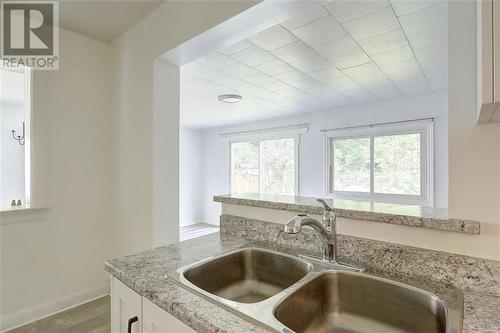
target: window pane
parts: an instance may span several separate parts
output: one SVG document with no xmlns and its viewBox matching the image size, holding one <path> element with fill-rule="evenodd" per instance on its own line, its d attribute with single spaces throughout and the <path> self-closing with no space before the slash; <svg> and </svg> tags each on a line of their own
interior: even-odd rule
<svg viewBox="0 0 500 333">
<path fill-rule="evenodd" d="M 287 139 L 267 140 L 261 142 L 261 192 L 265 193 L 280 194 L 294 194 L 295 176 L 294 168 L 295 162 L 294 153 L 295 155 L 294 140 L 292 137 Z"/>
<path fill-rule="evenodd" d="M 421 136 L 418 132 L 417 134 L 410 134 L 374 137 L 374 191 L 378 193 L 416 195 L 420 195 L 421 191 L 420 186 L 421 170 L 420 142 Z"/>
<path fill-rule="evenodd" d="M 333 183 L 334 182 L 334 191 L 366 192 L 370 192 L 370 138 L 358 138 L 354 139 L 337 139 L 333 140 L 334 171 Z"/>
<path fill-rule="evenodd" d="M 233 192 L 238 193 L 254 193 L 259 191 L 259 142 L 244 142 L 242 143 L 231 143 L 232 173 L 232 178 Z"/>
<path fill-rule="evenodd" d="M 25 149 L 24 140 L 17 141 L 13 136 L 12 130 L 14 130 L 16 138 L 23 135 L 23 124 L 25 121 L 25 76 L 24 72 L 18 71 L 13 71 L 0 69 L 0 173 L 0 196 L 1 200 L 0 204 L 1 208 L 6 208 L 10 207 L 12 199 L 16 201 L 21 200 L 21 204 L 25 204 L 26 195 L 25 172 Z"/>
</svg>

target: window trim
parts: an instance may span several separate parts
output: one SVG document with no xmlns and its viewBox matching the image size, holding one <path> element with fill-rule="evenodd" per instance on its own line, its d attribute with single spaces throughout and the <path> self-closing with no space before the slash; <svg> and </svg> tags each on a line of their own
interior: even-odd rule
<svg viewBox="0 0 500 333">
<path fill-rule="evenodd" d="M 24 205 L 28 207 L 31 205 L 32 201 L 32 151 L 31 131 L 32 113 L 33 91 L 33 72 L 31 68 L 25 66 L 24 70 L 25 78 L 25 178 L 25 201 Z"/>
<path fill-rule="evenodd" d="M 418 120 L 385 124 L 364 126 L 349 128 L 326 130 L 324 131 L 326 152 L 325 161 L 325 196 L 330 198 L 345 199 L 404 204 L 408 204 L 434 207 L 434 194 L 435 192 L 434 183 L 434 123 L 431 118 L 430 120 Z M 370 193 L 361 192 L 334 191 L 333 174 L 333 161 L 332 142 L 336 139 L 342 139 L 368 137 L 370 138 L 370 165 L 373 166 L 374 162 L 374 137 L 378 136 L 419 133 L 421 133 L 421 143 L 420 147 L 421 151 L 421 196 L 412 195 L 377 193 L 374 192 L 374 168 L 370 166 Z"/>
<path fill-rule="evenodd" d="M 33 160 L 32 135 L 31 126 L 33 111 L 32 112 L 33 96 L 33 70 L 27 66 L 17 65 L 17 67 L 7 67 L 0 63 L 0 69 L 4 71 L 8 71 L 22 73 L 24 77 L 24 122 L 25 126 L 24 137 L 24 187 L 25 193 L 23 207 L 31 207 L 32 201 L 33 185 L 32 181 L 33 177 L 33 165 L 32 167 Z M 11 211 L 11 209 L 7 207 L 3 208 L 0 207 L 0 211 Z"/>
<path fill-rule="evenodd" d="M 232 195 L 234 192 L 232 177 L 233 173 L 232 166 L 232 152 L 231 145 L 235 143 L 270 140 L 277 139 L 294 139 L 294 192 L 293 196 L 299 196 L 300 191 L 299 180 L 299 157 L 300 135 L 308 132 L 308 126 L 303 124 L 301 125 L 251 131 L 246 131 L 222 134 L 220 135 L 227 139 L 228 145 L 227 147 L 228 151 L 228 177 L 229 191 Z M 260 178 L 259 180 L 259 188 L 260 186 Z"/>
</svg>

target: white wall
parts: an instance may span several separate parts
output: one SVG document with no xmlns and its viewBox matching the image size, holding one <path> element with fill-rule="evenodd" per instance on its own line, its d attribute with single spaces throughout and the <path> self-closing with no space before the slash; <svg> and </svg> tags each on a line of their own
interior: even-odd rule
<svg viewBox="0 0 500 333">
<path fill-rule="evenodd" d="M 203 157 L 204 183 L 203 187 L 204 219 L 211 223 L 217 223 L 221 205 L 212 201 L 214 195 L 230 192 L 229 181 L 229 151 L 227 141 L 220 137 L 219 133 L 253 129 L 258 129 L 304 123 L 309 124 L 309 132 L 301 136 L 299 147 L 299 196 L 325 197 L 325 148 L 324 135 L 320 130 L 331 128 L 353 126 L 394 121 L 416 119 L 430 117 L 435 117 L 435 197 L 437 207 L 447 207 L 447 184 L 448 176 L 447 153 L 447 96 L 443 93 L 413 98 L 340 109 L 324 112 L 319 112 L 260 121 L 242 125 L 211 129 L 203 131 Z"/>
<path fill-rule="evenodd" d="M 180 226 L 189 225 L 204 222 L 203 217 L 203 203 L 202 199 L 203 191 L 203 171 L 204 169 L 202 155 L 202 136 L 200 132 L 192 129 L 181 128 L 180 137 Z"/>
<path fill-rule="evenodd" d="M 118 38 L 113 41 L 113 131 L 112 135 L 113 147 L 113 168 L 114 193 L 112 202 L 114 215 L 113 219 L 114 255 L 130 254 L 151 247 L 153 243 L 153 179 L 154 159 L 153 149 L 154 143 L 153 108 L 153 67 L 154 59 L 205 31 L 249 8 L 257 2 L 249 1 L 167 1 Z M 179 110 L 168 109 L 162 120 L 164 131 L 177 134 L 161 153 L 169 156 L 169 164 L 179 166 Z M 163 191 L 162 196 L 173 200 L 163 200 L 163 210 L 172 212 L 174 217 L 178 217 L 179 207 L 179 191 L 177 186 Z M 178 219 L 166 216 L 163 222 L 172 228 L 178 225 Z M 179 176 L 178 172 L 169 176 L 179 184 Z"/>
<path fill-rule="evenodd" d="M 500 261 L 500 124 L 476 125 L 476 118 L 476 41 L 475 26 L 476 18 L 475 13 L 476 1 L 450 1 L 449 7 L 449 115 L 449 211 L 451 216 L 481 220 L 481 236 L 476 237 L 474 242 L 466 244 Z"/>
<path fill-rule="evenodd" d="M 9 224 L 9 218 L 2 214 L 0 224 L 0 327 L 18 324 L 106 293 L 108 277 L 103 268 L 103 262 L 111 256 L 111 200 L 112 196 L 111 167 L 111 49 L 110 45 L 96 41 L 68 31 L 60 30 L 60 66 L 58 71 L 35 71 L 33 75 L 33 117 L 32 121 L 33 137 L 33 205 L 47 204 L 50 208 L 41 216 L 21 216 L 21 221 Z"/>
</svg>

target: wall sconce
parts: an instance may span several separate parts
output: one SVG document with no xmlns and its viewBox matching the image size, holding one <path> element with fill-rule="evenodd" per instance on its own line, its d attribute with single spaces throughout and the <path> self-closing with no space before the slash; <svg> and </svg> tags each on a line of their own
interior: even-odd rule
<svg viewBox="0 0 500 333">
<path fill-rule="evenodd" d="M 13 138 L 17 141 L 18 141 L 20 145 L 24 145 L 25 143 L 25 122 L 23 122 L 22 125 L 22 136 L 18 135 L 16 135 L 16 131 L 15 130 L 11 130 Z"/>
</svg>

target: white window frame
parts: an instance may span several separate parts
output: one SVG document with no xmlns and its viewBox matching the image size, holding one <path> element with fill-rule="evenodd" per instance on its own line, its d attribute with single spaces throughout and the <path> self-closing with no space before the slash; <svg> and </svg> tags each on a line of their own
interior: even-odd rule
<svg viewBox="0 0 500 333">
<path fill-rule="evenodd" d="M 434 133 L 433 119 L 427 120 L 419 120 L 349 128 L 326 130 L 324 131 L 325 137 L 326 155 L 325 159 L 326 163 L 325 169 L 326 173 L 325 196 L 332 198 L 368 201 L 417 205 L 430 207 L 434 206 Z M 418 132 L 421 136 L 420 148 L 421 164 L 421 174 L 420 181 L 421 195 L 387 194 L 374 192 L 374 137 L 390 135 L 412 134 Z M 360 192 L 338 191 L 334 191 L 333 162 L 334 158 L 332 148 L 332 141 L 340 139 L 359 138 L 370 137 L 370 193 Z"/>
<path fill-rule="evenodd" d="M 25 157 L 24 162 L 24 177 L 25 195 L 23 205 L 25 207 L 30 207 L 32 203 L 32 149 L 31 132 L 32 110 L 33 91 L 32 80 L 33 73 L 31 68 L 29 67 L 19 65 L 17 68 L 4 67 L 3 65 L 0 65 L 1 70 L 18 72 L 24 74 L 24 125 L 25 123 L 24 152 Z M 0 210 L 4 210 L 9 211 L 9 209 L 5 207 L 0 207 Z"/>
<path fill-rule="evenodd" d="M 294 195 L 299 196 L 299 155 L 300 135 L 308 132 L 308 126 L 304 124 L 299 125 L 259 130 L 219 134 L 227 140 L 228 144 L 229 168 L 228 167 L 229 173 L 228 177 L 229 179 L 229 188 L 231 194 L 235 193 L 232 178 L 233 173 L 232 156 L 232 143 L 251 142 L 258 142 L 267 140 L 288 139 L 294 139 Z M 261 179 L 259 176 L 259 191 L 261 187 Z M 259 155 L 259 165 L 262 160 Z"/>
</svg>

